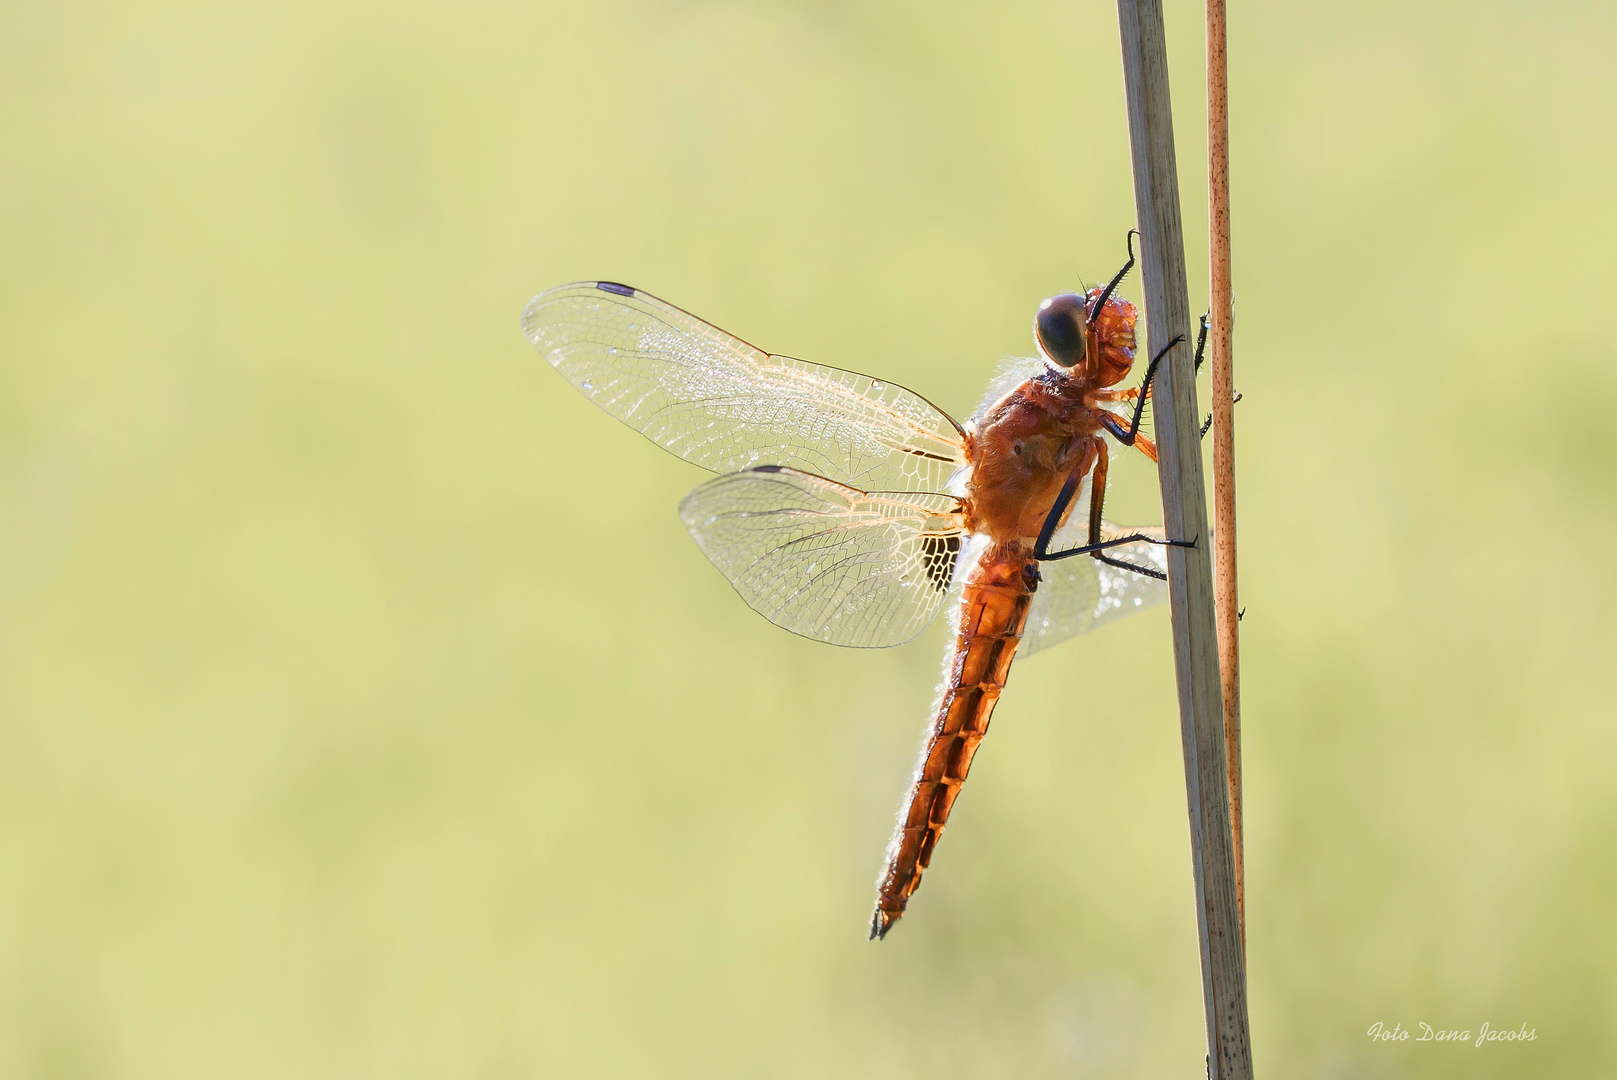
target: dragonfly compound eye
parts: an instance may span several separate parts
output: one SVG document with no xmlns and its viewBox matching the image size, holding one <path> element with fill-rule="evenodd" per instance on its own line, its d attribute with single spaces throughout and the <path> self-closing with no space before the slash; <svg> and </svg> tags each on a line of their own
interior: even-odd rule
<svg viewBox="0 0 1617 1080">
<path fill-rule="evenodd" d="M 1058 365 L 1070 368 L 1081 362 L 1085 354 L 1085 330 L 1086 304 L 1084 298 L 1075 294 L 1062 294 L 1047 299 L 1041 304 L 1035 319 L 1035 335 L 1039 347 L 1047 358 Z"/>
</svg>

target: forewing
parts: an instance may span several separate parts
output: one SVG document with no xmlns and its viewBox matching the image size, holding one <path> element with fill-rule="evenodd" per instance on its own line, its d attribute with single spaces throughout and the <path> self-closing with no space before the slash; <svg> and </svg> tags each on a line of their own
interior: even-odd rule
<svg viewBox="0 0 1617 1080">
<path fill-rule="evenodd" d="M 1107 565 L 1092 558 L 1080 556 L 1039 563 L 1041 581 L 1033 597 L 1019 652 L 1029 655 L 1141 609 L 1166 601 L 1167 581 Z M 1138 541 L 1106 550 L 1109 557 L 1166 573 L 1166 547 Z M 1087 498 L 1052 539 L 1051 549 L 1058 551 L 1087 544 Z M 1160 536 L 1160 528 L 1122 528 L 1103 521 L 1103 537 L 1140 533 Z"/>
<path fill-rule="evenodd" d="M 822 477 L 787 468 L 765 466 L 721 477 L 694 489 L 681 504 L 681 518 L 704 553 L 731 582 L 748 605 L 775 624 L 800 635 L 843 646 L 884 648 L 911 640 L 933 620 L 948 590 L 965 532 L 958 499 L 948 495 L 898 492 L 866 492 Z"/>
<path fill-rule="evenodd" d="M 966 458 L 961 434 L 953 421 L 917 393 L 860 374 L 767 353 L 643 291 L 605 281 L 561 286 L 535 296 L 523 312 L 523 330 L 530 343 L 574 386 L 598 406 L 674 454 L 717 473 L 731 473 L 759 465 L 788 465 L 870 490 L 939 491 Z"/>
</svg>

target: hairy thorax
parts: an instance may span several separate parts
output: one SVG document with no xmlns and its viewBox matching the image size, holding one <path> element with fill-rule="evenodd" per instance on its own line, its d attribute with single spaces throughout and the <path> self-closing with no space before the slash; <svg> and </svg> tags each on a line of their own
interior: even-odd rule
<svg viewBox="0 0 1617 1080">
<path fill-rule="evenodd" d="M 966 488 L 974 528 L 1000 541 L 1020 540 L 1030 542 L 1036 538 L 1067 475 L 1079 463 L 1089 439 L 1099 428 L 1098 410 L 1083 404 L 1083 389 L 1063 373 L 1050 371 L 1022 384 L 986 409 L 974 422 L 971 475 Z"/>
</svg>

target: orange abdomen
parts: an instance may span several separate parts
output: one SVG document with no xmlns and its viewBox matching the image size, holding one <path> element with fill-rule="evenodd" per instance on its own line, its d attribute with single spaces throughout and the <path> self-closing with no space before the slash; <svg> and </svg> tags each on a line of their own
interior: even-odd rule
<svg viewBox="0 0 1617 1080">
<path fill-rule="evenodd" d="M 969 572 L 963 588 L 956 639 L 945 659 L 944 681 L 917 771 L 888 851 L 871 928 L 871 938 L 881 938 L 901 916 L 932 855 L 1001 692 L 1024 627 L 1038 574 L 1030 550 L 1017 542 L 992 545 Z"/>
</svg>

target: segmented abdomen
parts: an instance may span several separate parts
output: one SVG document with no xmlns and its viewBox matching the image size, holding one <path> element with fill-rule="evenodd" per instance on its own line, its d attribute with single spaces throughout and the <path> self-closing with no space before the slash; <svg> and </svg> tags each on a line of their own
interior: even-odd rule
<svg viewBox="0 0 1617 1080">
<path fill-rule="evenodd" d="M 944 681 L 913 782 L 888 850 L 869 936 L 882 938 L 903 913 L 909 898 L 919 885 L 997 702 L 1022 633 L 1038 576 L 1032 553 L 1020 543 L 994 544 L 969 570 L 963 589 L 955 640 L 945 658 Z"/>
</svg>

